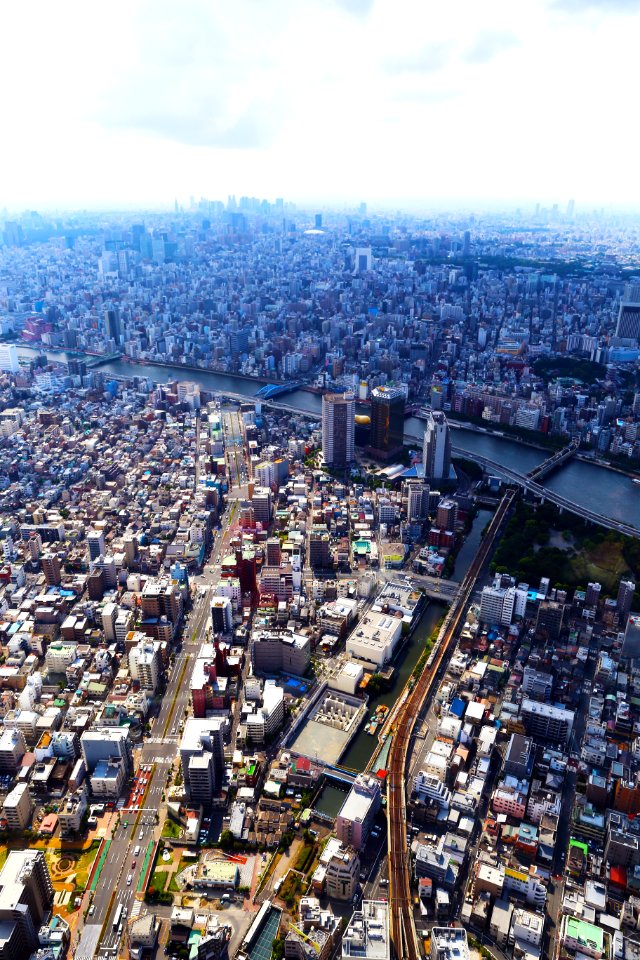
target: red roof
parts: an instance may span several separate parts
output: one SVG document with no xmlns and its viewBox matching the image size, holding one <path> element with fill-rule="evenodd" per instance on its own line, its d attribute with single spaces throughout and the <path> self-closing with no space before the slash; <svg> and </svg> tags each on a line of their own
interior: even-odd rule
<svg viewBox="0 0 640 960">
<path fill-rule="evenodd" d="M 627 883 L 627 874 L 626 869 L 620 866 L 610 866 L 610 881 L 618 886 L 626 889 Z"/>
</svg>

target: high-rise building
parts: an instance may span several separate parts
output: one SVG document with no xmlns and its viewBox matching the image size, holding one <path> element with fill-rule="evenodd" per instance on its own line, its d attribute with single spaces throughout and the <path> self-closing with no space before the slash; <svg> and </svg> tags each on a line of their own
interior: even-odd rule
<svg viewBox="0 0 640 960">
<path fill-rule="evenodd" d="M 113 339 L 117 345 L 120 339 L 120 324 L 118 314 L 115 309 L 109 309 L 105 311 L 104 319 L 106 335 L 108 339 Z"/>
<path fill-rule="evenodd" d="M 13 344 L 0 344 L 0 370 L 1 370 L 13 373 L 17 373 L 19 369 L 18 355 L 16 346 Z"/>
<path fill-rule="evenodd" d="M 33 850 L 11 850 L 0 872 L 0 925 L 2 929 L 0 956 L 4 960 L 26 960 L 31 954 L 39 949 L 39 928 L 53 904 L 54 891 L 43 851 Z"/>
<path fill-rule="evenodd" d="M 640 614 L 631 613 L 627 621 L 621 653 L 622 656 L 632 659 L 640 659 Z"/>
<path fill-rule="evenodd" d="M 620 617 L 626 617 L 630 612 L 636 587 L 636 584 L 632 581 L 623 581 L 620 582 L 617 598 L 617 610 Z"/>
<path fill-rule="evenodd" d="M 104 534 L 102 531 L 96 530 L 89 530 L 86 537 L 90 560 L 96 560 L 105 555 L 106 553 L 106 548 Z"/>
<path fill-rule="evenodd" d="M 405 395 L 401 389 L 381 386 L 374 388 L 371 394 L 371 416 L 370 445 L 372 452 L 376 455 L 386 459 L 396 455 L 402 451 L 403 445 L 404 429 Z"/>
<path fill-rule="evenodd" d="M 129 668 L 132 678 L 138 681 L 142 689 L 155 693 L 158 687 L 161 672 L 160 643 L 145 639 L 141 641 L 129 651 Z"/>
<path fill-rule="evenodd" d="M 361 850 L 365 845 L 381 802 L 380 782 L 374 777 L 366 774 L 358 774 L 338 814 L 336 821 L 336 835 L 346 847 L 350 845 L 356 850 Z"/>
<path fill-rule="evenodd" d="M 423 463 L 425 480 L 448 480 L 451 466 L 451 446 L 448 422 L 443 412 L 433 410 L 429 415 L 423 443 Z"/>
<path fill-rule="evenodd" d="M 47 553 L 42 556 L 41 561 L 42 568 L 46 581 L 48 585 L 60 585 L 61 581 L 61 571 L 62 569 L 59 555 L 51 553 Z"/>
<path fill-rule="evenodd" d="M 621 339 L 637 341 L 640 337 L 640 284 L 627 284 L 625 288 L 624 297 L 620 304 L 615 336 Z"/>
<path fill-rule="evenodd" d="M 355 422 L 355 398 L 353 393 L 347 392 L 343 394 L 330 393 L 323 396 L 322 403 L 322 448 L 325 464 L 330 467 L 342 469 L 351 465 L 354 460 Z"/>
<path fill-rule="evenodd" d="M 224 767 L 224 734 L 227 724 L 227 720 L 219 717 L 207 719 L 191 717 L 186 721 L 180 747 L 181 763 L 185 789 L 188 797 L 192 800 L 204 804 L 209 804 L 214 793 L 220 789 Z"/>
</svg>

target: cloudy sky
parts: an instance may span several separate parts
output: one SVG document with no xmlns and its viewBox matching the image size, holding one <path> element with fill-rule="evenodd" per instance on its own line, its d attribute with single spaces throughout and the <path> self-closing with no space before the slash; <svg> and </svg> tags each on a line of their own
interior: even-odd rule
<svg viewBox="0 0 640 960">
<path fill-rule="evenodd" d="M 421 208 L 457 204 L 559 203 L 637 205 L 639 199 L 637 111 L 640 0 L 188 0 L 79 0 L 7 2 L 0 9 L 3 146 L 0 152 L 0 206 L 42 208 L 187 203 L 190 195 L 224 200 L 231 193 L 323 204 L 379 204 Z"/>
</svg>

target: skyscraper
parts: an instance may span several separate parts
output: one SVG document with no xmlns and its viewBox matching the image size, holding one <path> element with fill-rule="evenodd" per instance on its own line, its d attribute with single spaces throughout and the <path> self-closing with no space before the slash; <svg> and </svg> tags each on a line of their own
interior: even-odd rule
<svg viewBox="0 0 640 960">
<path fill-rule="evenodd" d="M 347 393 L 341 394 L 332 393 L 323 395 L 322 404 L 322 447 L 325 464 L 330 467 L 341 469 L 350 466 L 354 459 L 355 415 L 355 400 L 354 393 Z"/>
<path fill-rule="evenodd" d="M 2 956 L 16 960 L 24 960 L 39 947 L 38 929 L 53 905 L 54 891 L 43 852 L 34 850 L 14 850 L 9 853 L 0 873 L 0 923 L 2 927 Z"/>
<path fill-rule="evenodd" d="M 113 309 L 105 310 L 105 326 L 107 338 L 112 339 L 118 344 L 120 337 L 120 328 L 119 319 L 117 311 Z"/>
<path fill-rule="evenodd" d="M 636 340 L 640 339 L 640 283 L 625 283 L 623 296 L 620 305 L 615 337 L 622 339 Z"/>
<path fill-rule="evenodd" d="M 405 399 L 404 394 L 400 389 L 382 386 L 374 389 L 371 394 L 371 421 L 370 444 L 372 452 L 385 459 L 395 455 L 402 451 L 403 446 Z"/>
<path fill-rule="evenodd" d="M 444 413 L 437 411 L 432 411 L 429 416 L 423 442 L 423 461 L 425 480 L 448 480 L 451 466 L 451 447 L 448 423 Z"/>
<path fill-rule="evenodd" d="M 633 581 L 623 581 L 620 582 L 617 597 L 617 605 L 618 613 L 621 618 L 627 616 L 631 609 L 636 585 Z"/>
<path fill-rule="evenodd" d="M 18 355 L 16 346 L 12 344 L 0 344 L 0 370 L 16 373 L 19 369 Z"/>
</svg>

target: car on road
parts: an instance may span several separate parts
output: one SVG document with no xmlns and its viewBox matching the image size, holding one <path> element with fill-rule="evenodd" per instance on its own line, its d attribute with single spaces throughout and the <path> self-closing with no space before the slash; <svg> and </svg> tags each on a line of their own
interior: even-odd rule
<svg viewBox="0 0 640 960">
<path fill-rule="evenodd" d="M 136 859 L 132 860 L 131 868 L 134 869 L 135 869 L 136 865 Z"/>
<path fill-rule="evenodd" d="M 139 835 L 139 839 L 140 841 L 143 840 L 144 835 L 144 831 L 145 830 L 141 829 Z"/>
<path fill-rule="evenodd" d="M 133 878 L 131 874 L 129 874 L 127 878 L 127 886 L 130 886 Z"/>
<path fill-rule="evenodd" d="M 96 905 L 92 904 L 89 909 L 89 916 L 93 916 L 93 915 L 95 912 L 95 906 Z"/>
</svg>

